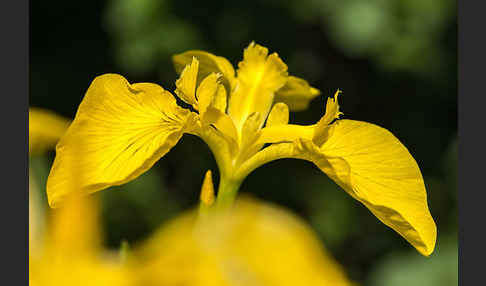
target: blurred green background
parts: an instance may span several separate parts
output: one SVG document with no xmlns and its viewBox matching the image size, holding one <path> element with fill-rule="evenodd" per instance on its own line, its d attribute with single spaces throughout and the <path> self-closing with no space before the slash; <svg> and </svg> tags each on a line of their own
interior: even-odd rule
<svg viewBox="0 0 486 286">
<path fill-rule="evenodd" d="M 429 206 L 438 227 L 438 241 L 436 250 L 430 258 L 423 258 L 400 236 L 377 220 L 366 208 L 353 199 L 310 163 L 297 160 L 284 160 L 273 162 L 257 170 L 246 179 L 240 191 L 283 206 L 295 212 L 309 222 L 329 250 L 355 281 L 365 285 L 457 285 L 457 196 L 456 192 L 457 150 L 457 22 L 455 1 L 429 0 L 306 0 L 202 1 L 172 0 L 124 0 L 96 1 L 32 1 L 30 23 L 30 105 L 50 109 L 71 119 L 92 79 L 104 73 L 120 73 L 131 82 L 155 82 L 172 91 L 177 77 L 170 60 L 171 55 L 191 49 L 202 49 L 228 58 L 235 66 L 242 57 L 242 50 L 253 40 L 278 53 L 288 65 L 290 73 L 305 78 L 324 94 L 312 102 L 308 110 L 291 114 L 291 123 L 308 124 L 316 122 L 324 112 L 325 97 L 333 94 L 339 88 L 344 91 L 340 101 L 344 117 L 374 123 L 389 129 L 407 146 L 421 168 L 428 192 Z M 134 244 L 145 237 L 159 225 L 183 210 L 196 205 L 204 173 L 208 169 L 218 172 L 212 154 L 202 141 L 187 134 L 179 144 L 148 172 L 129 184 L 101 193 L 107 247 L 118 248 L 122 239 Z M 44 184 L 55 152 L 46 155 L 32 157 L 30 163 L 37 180 Z"/>
</svg>

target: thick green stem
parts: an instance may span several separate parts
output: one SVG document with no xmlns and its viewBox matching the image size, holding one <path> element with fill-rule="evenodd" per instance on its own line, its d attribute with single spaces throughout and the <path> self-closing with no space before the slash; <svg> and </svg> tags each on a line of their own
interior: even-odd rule
<svg viewBox="0 0 486 286">
<path fill-rule="evenodd" d="M 227 209 L 231 207 L 237 195 L 240 184 L 241 186 L 241 181 L 237 181 L 228 179 L 222 176 L 219 184 L 216 202 L 216 205 L 217 209 Z"/>
</svg>

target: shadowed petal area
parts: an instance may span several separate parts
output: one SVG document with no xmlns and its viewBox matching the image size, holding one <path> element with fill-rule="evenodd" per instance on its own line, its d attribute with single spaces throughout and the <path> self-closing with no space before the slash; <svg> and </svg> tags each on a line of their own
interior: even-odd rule
<svg viewBox="0 0 486 286">
<path fill-rule="evenodd" d="M 422 176 L 417 164 L 406 148 L 398 139 L 385 129 L 369 123 L 350 120 L 340 120 L 331 125 L 333 135 L 319 148 L 310 141 L 301 141 L 301 147 L 307 159 L 313 162 L 347 192 L 354 198 L 361 202 L 382 222 L 396 231 L 408 241 L 422 254 L 428 256 L 434 251 L 436 237 L 436 226 L 430 214 L 427 203 L 427 196 Z"/>
<path fill-rule="evenodd" d="M 49 204 L 54 207 L 69 193 L 72 188 L 67 188 L 72 169 L 83 170 L 79 180 L 79 190 L 83 193 L 92 193 L 106 188 L 110 186 L 123 184 L 135 178 L 147 170 L 176 144 L 185 131 L 194 126 L 195 114 L 178 106 L 174 97 L 158 85 L 149 83 L 129 84 L 127 80 L 120 75 L 112 74 L 106 74 L 96 78 L 92 83 L 79 107 L 73 122 L 56 147 L 56 157 L 47 182 L 47 192 Z"/>
<path fill-rule="evenodd" d="M 320 95 L 320 91 L 317 89 L 310 86 L 308 82 L 303 79 L 293 76 L 289 76 L 287 81 L 285 85 L 275 93 L 275 102 L 282 102 L 287 104 L 291 111 L 300 111 L 304 110 L 308 107 L 310 102 L 316 97 Z"/>
</svg>

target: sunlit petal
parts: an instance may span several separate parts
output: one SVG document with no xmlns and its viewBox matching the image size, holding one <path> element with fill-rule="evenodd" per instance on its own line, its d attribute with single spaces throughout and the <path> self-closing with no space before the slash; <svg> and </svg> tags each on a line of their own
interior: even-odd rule
<svg viewBox="0 0 486 286">
<path fill-rule="evenodd" d="M 122 76 L 114 74 L 107 74 L 98 77 L 93 81 L 80 105 L 75 118 L 65 135 L 59 142 L 56 149 L 56 157 L 47 182 L 47 193 L 50 206 L 55 206 L 64 196 L 70 192 L 67 186 L 71 173 L 68 162 L 72 160 L 76 164 L 75 168 L 84 172 L 79 188 L 83 193 L 89 193 L 101 190 L 110 186 L 123 184 L 135 178 L 150 168 L 156 161 L 167 153 L 178 141 L 183 133 L 194 126 L 194 114 L 189 111 L 177 106 L 175 98 L 169 93 L 156 84 L 144 83 L 130 84 Z"/>
<path fill-rule="evenodd" d="M 229 105 L 228 112 L 235 122 L 237 129 L 241 131 L 242 127 L 248 116 L 257 111 L 263 120 L 266 118 L 272 106 L 275 92 L 285 84 L 287 79 L 287 67 L 275 52 L 268 56 L 268 49 L 252 42 L 245 50 L 243 61 L 239 62 L 238 76 L 237 78 L 238 82 L 229 100 Z"/>
<path fill-rule="evenodd" d="M 427 203 L 427 196 L 422 176 L 417 164 L 406 148 L 387 130 L 369 123 L 349 120 L 340 120 L 332 125 L 333 135 L 319 148 L 310 141 L 303 141 L 302 150 L 307 153 L 304 157 L 314 163 L 340 186 L 354 198 L 361 202 L 382 222 L 395 230 L 414 246 L 422 255 L 430 255 L 434 250 L 436 238 L 436 226 L 430 214 Z"/>
</svg>

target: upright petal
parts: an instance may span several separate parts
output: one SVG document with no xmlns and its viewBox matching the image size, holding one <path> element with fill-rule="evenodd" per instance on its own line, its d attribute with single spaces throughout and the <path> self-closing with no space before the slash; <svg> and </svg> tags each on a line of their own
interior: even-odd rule
<svg viewBox="0 0 486 286">
<path fill-rule="evenodd" d="M 291 111 L 301 111 L 307 109 L 308 106 L 311 100 L 320 95 L 320 91 L 317 89 L 310 86 L 308 82 L 303 79 L 293 76 L 289 76 L 287 81 L 285 85 L 280 89 L 276 92 L 275 99 L 276 102 L 282 102 L 287 104 Z"/>
<path fill-rule="evenodd" d="M 271 110 L 267 119 L 266 124 L 265 126 L 268 127 L 280 125 L 284 125 L 288 124 L 289 118 L 289 109 L 287 105 L 285 103 L 279 102 L 274 105 Z"/>
<path fill-rule="evenodd" d="M 222 100 L 217 97 L 220 86 L 221 86 L 218 81 L 221 75 L 221 74 L 212 73 L 205 78 L 203 80 L 200 84 L 197 89 L 197 108 L 201 117 L 204 114 L 209 106 L 214 106 L 216 102 L 215 103 L 215 99 Z M 217 103 L 220 104 L 222 103 Z"/>
<path fill-rule="evenodd" d="M 198 82 L 200 82 L 207 76 L 211 73 L 219 73 L 223 74 L 223 83 L 227 89 L 228 94 L 230 92 L 235 83 L 235 72 L 233 67 L 227 59 L 223 57 L 217 56 L 207 52 L 198 50 L 193 50 L 178 54 L 173 56 L 173 60 L 176 72 L 180 74 L 186 65 L 191 63 L 193 57 L 197 58 L 200 63 L 199 67 Z"/>
<path fill-rule="evenodd" d="M 70 124 L 70 120 L 47 110 L 31 107 L 29 110 L 29 152 L 30 154 L 42 152 L 49 148 L 53 148 L 61 137 L 66 131 Z"/>
<path fill-rule="evenodd" d="M 313 142 L 319 146 L 323 144 L 331 135 L 333 130 L 330 125 L 334 120 L 339 118 L 343 113 L 339 111 L 338 96 L 341 91 L 337 90 L 333 98 L 327 98 L 326 110 L 324 115 L 318 122 L 315 126 L 315 130 L 313 136 Z"/>
<path fill-rule="evenodd" d="M 268 49 L 252 42 L 244 52 L 244 57 L 243 61 L 239 63 L 238 75 L 237 80 L 238 82 L 229 99 L 229 107 L 228 112 L 234 120 L 238 130 L 241 131 L 242 127 L 248 116 L 257 111 L 260 115 L 262 120 L 260 127 L 267 116 L 273 103 L 275 92 L 283 86 L 287 80 L 287 67 L 275 52 L 268 56 Z"/>
<path fill-rule="evenodd" d="M 197 79 L 199 67 L 199 62 L 196 58 L 192 58 L 192 62 L 185 67 L 182 72 L 179 79 L 176 82 L 176 88 L 175 92 L 180 99 L 187 103 L 193 105 L 197 110 L 196 99 L 196 93 Z"/>
<path fill-rule="evenodd" d="M 436 226 L 430 214 L 427 203 L 427 196 L 422 176 L 419 167 L 404 145 L 387 130 L 369 123 L 349 120 L 340 120 L 332 125 L 333 131 L 332 135 L 320 148 L 309 140 L 302 140 L 301 147 L 304 152 L 304 159 L 310 160 L 354 198 L 362 203 L 382 222 L 396 231 L 408 241 L 422 254 L 428 256 L 434 251 L 436 237 Z"/>
<path fill-rule="evenodd" d="M 166 154 L 178 141 L 184 132 L 194 126 L 195 114 L 178 106 L 174 97 L 168 92 L 156 84 L 145 83 L 129 84 L 126 79 L 119 75 L 113 74 L 106 74 L 96 78 L 92 83 L 78 109 L 75 119 L 56 147 L 56 156 L 47 183 L 47 191 L 49 204 L 54 207 L 71 191 L 68 187 L 72 168 L 83 171 L 79 187 L 80 191 L 84 193 L 92 193 L 114 185 L 119 185 L 134 179 L 147 170 L 160 158 Z M 69 162 L 75 162 L 73 167 Z"/>
</svg>

